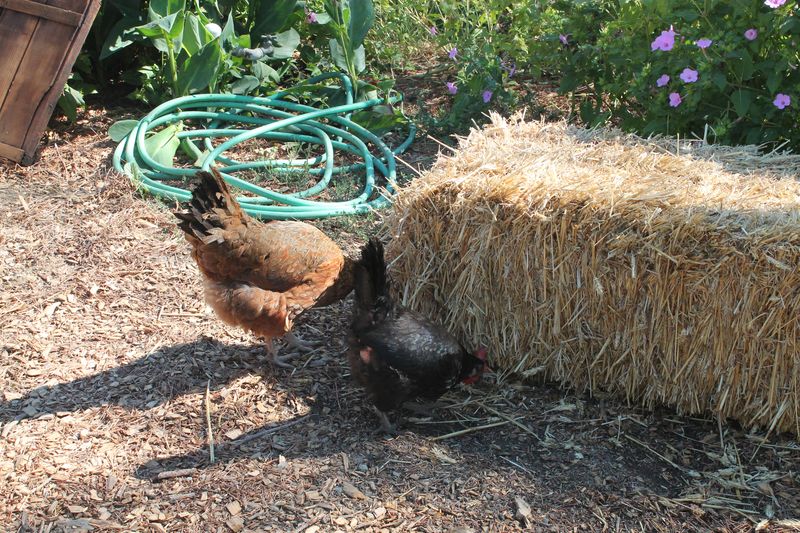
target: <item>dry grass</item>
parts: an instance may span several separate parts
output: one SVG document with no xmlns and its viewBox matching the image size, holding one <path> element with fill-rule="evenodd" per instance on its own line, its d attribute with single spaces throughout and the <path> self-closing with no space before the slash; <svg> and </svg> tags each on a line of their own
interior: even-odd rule
<svg viewBox="0 0 800 533">
<path fill-rule="evenodd" d="M 760 157 L 754 148 L 725 148 L 662 139 L 647 141 L 605 130 L 589 131 L 561 124 L 527 123 L 494 117 L 492 125 L 465 138 L 454 158 L 442 158 L 432 171 L 400 193 L 390 226 L 394 239 L 388 253 L 394 256 L 393 275 L 404 287 L 404 299 L 414 307 L 439 316 L 464 339 L 489 346 L 494 362 L 508 372 L 542 375 L 585 391 L 608 391 L 649 407 L 666 403 L 685 413 L 708 413 L 741 421 L 745 426 L 800 433 L 800 256 L 800 157 L 775 154 Z"/>
</svg>

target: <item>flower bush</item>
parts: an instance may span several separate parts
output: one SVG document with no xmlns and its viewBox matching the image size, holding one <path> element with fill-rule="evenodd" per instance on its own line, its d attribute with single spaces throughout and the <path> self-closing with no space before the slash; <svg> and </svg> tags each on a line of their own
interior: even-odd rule
<svg viewBox="0 0 800 533">
<path fill-rule="evenodd" d="M 561 87 L 564 92 L 590 91 L 580 102 L 581 117 L 591 125 L 613 117 L 623 128 L 645 134 L 660 133 L 702 136 L 707 133 L 711 142 L 756 144 L 788 140 L 795 146 L 800 146 L 800 108 L 791 99 L 800 95 L 800 21 L 797 3 L 783 0 L 686 1 L 643 0 L 639 2 L 590 1 L 578 9 L 552 4 L 550 9 L 561 15 L 560 25 L 546 29 L 555 39 L 564 34 L 572 35 L 570 44 L 550 66 L 551 71 L 564 71 Z M 587 11 L 597 14 L 587 27 Z"/>
</svg>

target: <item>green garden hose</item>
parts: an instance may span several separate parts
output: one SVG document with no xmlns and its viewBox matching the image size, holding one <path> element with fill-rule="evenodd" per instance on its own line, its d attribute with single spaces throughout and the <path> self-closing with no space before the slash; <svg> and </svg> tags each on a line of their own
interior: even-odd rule
<svg viewBox="0 0 800 533">
<path fill-rule="evenodd" d="M 378 98 L 355 103 L 351 78 L 339 73 L 328 73 L 309 79 L 306 85 L 333 78 L 341 82 L 346 95 L 346 104 L 322 110 L 282 99 L 298 90 L 288 89 L 263 97 L 228 94 L 198 94 L 175 99 L 160 105 L 139 121 L 116 148 L 113 158 L 115 168 L 130 177 L 134 184 L 154 195 L 185 202 L 192 197 L 189 191 L 164 182 L 184 181 L 197 172 L 197 168 L 177 168 L 158 162 L 146 147 L 146 134 L 158 128 L 179 125 L 175 135 L 184 149 L 202 162 L 201 168 L 207 170 L 214 164 L 228 182 L 256 196 L 236 198 L 248 214 L 263 219 L 310 219 L 364 213 L 388 205 L 388 196 L 395 192 L 396 168 L 394 156 L 405 151 L 414 140 L 415 126 L 409 122 L 408 137 L 397 147 L 391 150 L 379 137 L 350 119 L 351 113 L 383 104 L 395 104 L 403 97 Z M 270 159 L 242 162 L 223 156 L 225 152 L 238 144 L 256 138 L 320 146 L 325 152 L 310 158 L 283 160 Z M 305 190 L 291 193 L 277 193 L 236 177 L 231 173 L 253 169 L 268 169 L 275 174 L 305 174 L 320 177 L 315 185 Z M 326 202 L 308 199 L 326 189 L 332 177 L 347 172 L 363 172 L 363 187 L 359 196 L 347 201 Z M 334 165 L 334 150 L 346 152 L 359 158 L 361 162 L 344 166 Z M 385 179 L 385 190 L 377 189 L 375 177 L 376 169 Z M 185 124 L 199 122 L 201 127 L 194 129 L 185 128 Z M 227 138 L 215 147 L 211 140 Z M 373 155 L 368 146 L 368 142 L 379 155 Z M 204 151 L 195 143 L 201 139 Z"/>
</svg>

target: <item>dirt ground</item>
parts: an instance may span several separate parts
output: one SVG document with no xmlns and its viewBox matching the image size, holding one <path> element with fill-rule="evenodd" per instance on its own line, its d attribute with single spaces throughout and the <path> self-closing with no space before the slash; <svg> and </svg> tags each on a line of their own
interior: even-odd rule
<svg viewBox="0 0 800 533">
<path fill-rule="evenodd" d="M 800 443 L 786 436 L 747 432 L 714 421 L 683 417 L 667 409 L 653 413 L 622 405 L 612 399 L 580 397 L 550 384 L 497 383 L 490 377 L 475 387 L 454 390 L 432 414 L 406 412 L 399 436 L 387 437 L 375 432 L 379 422 L 351 381 L 344 355 L 349 301 L 311 312 L 299 329 L 300 336 L 324 340 L 326 347 L 297 360 L 297 370 L 272 369 L 257 339 L 221 324 L 203 302 L 199 275 L 167 205 L 141 195 L 109 166 L 113 143 L 105 138 L 110 113 L 94 108 L 75 125 L 52 129 L 38 164 L 26 168 L 4 163 L 0 167 L 0 504 L 0 523 L 5 531 L 297 531 L 579 531 L 788 531 L 800 529 Z M 352 253 L 378 222 L 335 220 L 322 225 Z M 432 143 L 423 142 L 407 159 L 429 159 Z"/>
</svg>

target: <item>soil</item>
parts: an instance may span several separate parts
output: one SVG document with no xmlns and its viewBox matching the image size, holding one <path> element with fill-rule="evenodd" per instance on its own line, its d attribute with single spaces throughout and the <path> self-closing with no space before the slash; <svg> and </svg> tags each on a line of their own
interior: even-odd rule
<svg viewBox="0 0 800 533">
<path fill-rule="evenodd" d="M 223 325 L 203 302 L 199 273 L 170 212 L 175 206 L 142 196 L 110 166 L 114 144 L 104 134 L 112 121 L 137 115 L 135 110 L 93 106 L 72 126 L 54 121 L 38 162 L 31 167 L 0 165 L 0 462 L 0 521 L 6 531 L 295 531 L 300 532 L 369 531 L 792 531 L 800 527 L 800 444 L 790 436 L 741 431 L 735 425 L 682 416 L 666 408 L 650 413 L 611 398 L 585 397 L 548 383 L 498 382 L 489 376 L 476 386 L 456 389 L 431 406 L 404 411 L 398 436 L 377 433 L 378 420 L 352 382 L 344 356 L 350 301 L 310 312 L 297 330 L 300 337 L 322 341 L 324 347 L 297 359 L 294 372 L 271 367 L 257 338 Z M 380 226 L 380 217 L 327 220 L 320 226 L 352 253 Z M 440 146 L 424 136 L 403 159 L 424 169 Z"/>
</svg>

